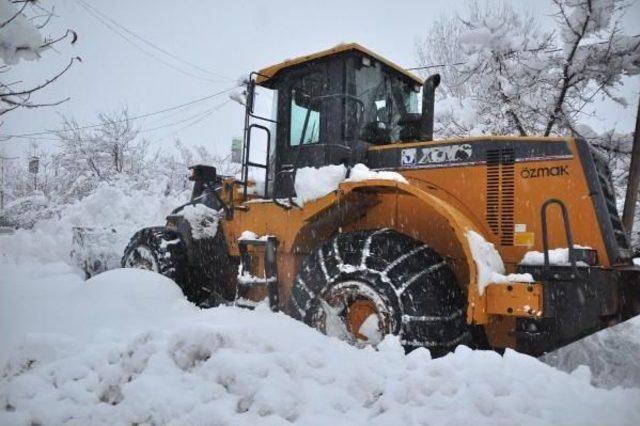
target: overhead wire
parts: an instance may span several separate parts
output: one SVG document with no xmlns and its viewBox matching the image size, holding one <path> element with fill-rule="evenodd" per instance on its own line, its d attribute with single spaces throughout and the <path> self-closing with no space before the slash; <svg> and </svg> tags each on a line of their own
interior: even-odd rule
<svg viewBox="0 0 640 426">
<path fill-rule="evenodd" d="M 174 122 L 150 128 L 143 128 L 136 130 L 137 134 L 143 134 L 174 126 L 193 120 L 203 119 L 220 109 L 232 101 L 229 99 L 210 108 Z M 60 137 L 55 138 L 51 137 L 30 137 L 29 140 L 38 141 L 61 141 Z M 96 140 L 92 138 L 84 138 L 74 138 L 74 140 L 85 142 L 90 142 Z M 66 129 L 66 131 L 73 131 L 81 129 L 83 128 L 81 127 L 70 129 Z M 123 122 L 127 120 L 118 120 L 111 123 Z M 173 133 L 181 132 L 181 128 Z"/>
<path fill-rule="evenodd" d="M 143 53 L 170 68 L 184 75 L 201 80 L 211 82 L 218 82 L 221 80 L 216 80 L 199 76 L 176 66 L 152 53 L 143 48 L 120 31 L 95 12 L 91 9 L 78 1 L 78 4 L 88 12 L 92 16 L 117 35 Z"/>
<path fill-rule="evenodd" d="M 144 128 L 139 131 L 142 132 L 147 132 L 154 131 L 165 128 L 174 126 L 189 121 L 193 119 L 197 119 L 203 116 L 207 116 L 218 110 L 227 104 L 232 101 L 229 99 L 215 106 L 204 111 L 199 112 L 199 113 L 172 123 L 162 125 L 150 128 Z"/>
<path fill-rule="evenodd" d="M 166 135 L 162 136 L 155 141 L 159 142 L 164 140 L 170 136 L 174 136 L 179 133 L 186 129 L 191 127 L 201 122 L 210 116 L 215 112 L 220 109 L 224 106 L 231 102 L 230 99 L 215 107 L 208 111 L 205 111 L 202 116 L 197 118 L 192 122 L 178 129 L 168 133 Z"/>
<path fill-rule="evenodd" d="M 200 120 L 209 116 L 231 101 L 224 101 L 224 102 L 206 110 L 198 112 L 198 113 L 174 122 L 159 126 L 148 128 L 143 128 L 136 130 L 136 134 L 143 134 L 174 126 L 193 120 Z M 58 142 L 64 139 L 60 137 L 55 138 L 50 136 L 51 137 L 33 137 L 28 139 L 32 141 L 41 141 Z M 91 142 L 95 141 L 95 138 L 87 137 L 78 137 L 72 139 L 82 142 Z M 189 126 L 186 126 L 171 133 L 176 134 Z M 160 141 L 167 136 L 163 136 L 163 137 L 154 141 L 155 142 Z"/>
<path fill-rule="evenodd" d="M 137 120 L 187 107 L 216 97 L 229 92 L 239 87 L 238 85 L 233 87 L 223 90 L 207 96 L 174 106 L 124 119 L 115 121 L 114 123 L 118 123 Z M 58 129 L 56 130 L 49 130 L 13 135 L 0 135 L 1 137 L 12 138 L 31 139 L 38 136 L 47 135 L 54 135 L 61 132 L 72 131 L 69 129 Z M 104 124 L 93 124 L 82 126 L 72 130 L 80 130 L 100 127 Z"/>
<path fill-rule="evenodd" d="M 148 46 L 182 63 L 209 75 L 231 81 L 234 79 L 228 77 L 203 68 L 172 53 L 136 33 L 122 25 L 106 14 L 83 0 L 76 0 L 80 5 L 91 10 L 103 18 L 127 33 L 144 43 Z"/>
</svg>

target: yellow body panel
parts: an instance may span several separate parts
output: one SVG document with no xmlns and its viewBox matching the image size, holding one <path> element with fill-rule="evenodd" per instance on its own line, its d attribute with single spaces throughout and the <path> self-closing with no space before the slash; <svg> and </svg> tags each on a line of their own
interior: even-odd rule
<svg viewBox="0 0 640 426">
<path fill-rule="evenodd" d="M 486 165 L 422 169 L 395 169 L 407 179 L 408 183 L 382 180 L 342 183 L 337 190 L 300 208 L 295 207 L 288 209 L 266 200 L 250 200 L 241 204 L 237 187 L 231 195 L 239 205 L 232 220 L 222 222 L 231 255 L 238 256 L 237 239 L 243 231 L 249 230 L 259 235 L 272 235 L 278 238 L 278 279 L 280 286 L 280 300 L 287 300 L 299 268 L 305 256 L 321 245 L 337 232 L 388 227 L 429 244 L 447 260 L 468 298 L 467 322 L 484 325 L 490 342 L 494 346 L 511 346 L 514 340 L 508 335 L 513 332 L 516 316 L 540 315 L 544 308 L 540 284 L 513 283 L 508 291 L 505 284 L 490 284 L 483 295 L 479 293 L 477 282 L 478 272 L 465 234 L 472 229 L 494 244 L 504 261 L 508 273 L 512 272 L 528 250 L 542 251 L 540 207 L 548 198 L 561 198 L 568 207 L 575 243 L 595 249 L 602 265 L 606 267 L 610 264 L 600 232 L 592 227 L 598 223 L 574 139 L 521 138 L 538 143 L 565 140 L 572 154 L 571 158 L 516 163 L 514 219 L 520 231 L 514 234 L 515 244 L 502 246 L 499 239 L 490 229 L 485 209 L 486 197 Z M 552 207 L 548 221 L 551 247 L 566 247 L 564 228 L 559 211 Z M 568 175 L 529 179 L 523 178 L 525 170 L 558 164 L 566 168 Z M 399 147 L 421 147 L 445 141 L 375 146 L 371 151 L 380 151 Z M 260 253 L 255 252 L 255 275 L 262 275 L 263 267 Z M 261 299 L 266 294 L 261 290 L 251 290 L 247 297 Z M 488 138 L 462 139 L 467 144 Z M 504 138 L 517 143 L 519 138 Z"/>
</svg>

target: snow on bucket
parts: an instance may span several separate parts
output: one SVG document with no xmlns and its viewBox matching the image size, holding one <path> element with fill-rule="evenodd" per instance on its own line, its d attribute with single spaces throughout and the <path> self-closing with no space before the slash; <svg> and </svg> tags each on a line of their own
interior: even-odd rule
<svg viewBox="0 0 640 426">
<path fill-rule="evenodd" d="M 105 271 L 119 267 L 120 262 L 120 258 L 114 254 L 110 248 L 114 246 L 117 242 L 118 234 L 114 228 L 100 227 L 73 227 L 72 249 L 70 255 L 73 263 L 85 272 L 86 279 Z"/>
</svg>

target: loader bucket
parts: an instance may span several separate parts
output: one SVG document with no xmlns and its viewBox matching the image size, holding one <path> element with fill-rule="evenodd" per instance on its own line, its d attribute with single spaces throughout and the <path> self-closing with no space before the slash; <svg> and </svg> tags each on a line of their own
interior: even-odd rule
<svg viewBox="0 0 640 426">
<path fill-rule="evenodd" d="M 120 260 L 119 253 L 114 253 L 110 249 L 117 241 L 118 234 L 116 230 L 112 228 L 96 227 L 74 227 L 72 230 L 73 234 L 72 241 L 72 249 L 70 255 L 73 264 L 80 268 L 85 274 L 86 279 L 105 271 L 119 267 Z"/>
</svg>

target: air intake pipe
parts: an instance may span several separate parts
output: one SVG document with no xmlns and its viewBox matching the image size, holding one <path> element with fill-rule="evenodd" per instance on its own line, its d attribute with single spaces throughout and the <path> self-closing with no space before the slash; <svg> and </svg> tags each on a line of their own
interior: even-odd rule
<svg viewBox="0 0 640 426">
<path fill-rule="evenodd" d="M 423 84 L 422 113 L 420 127 L 420 139 L 429 141 L 433 140 L 434 116 L 435 92 L 436 87 L 440 84 L 441 79 L 439 74 L 433 74 L 426 79 Z"/>
</svg>

